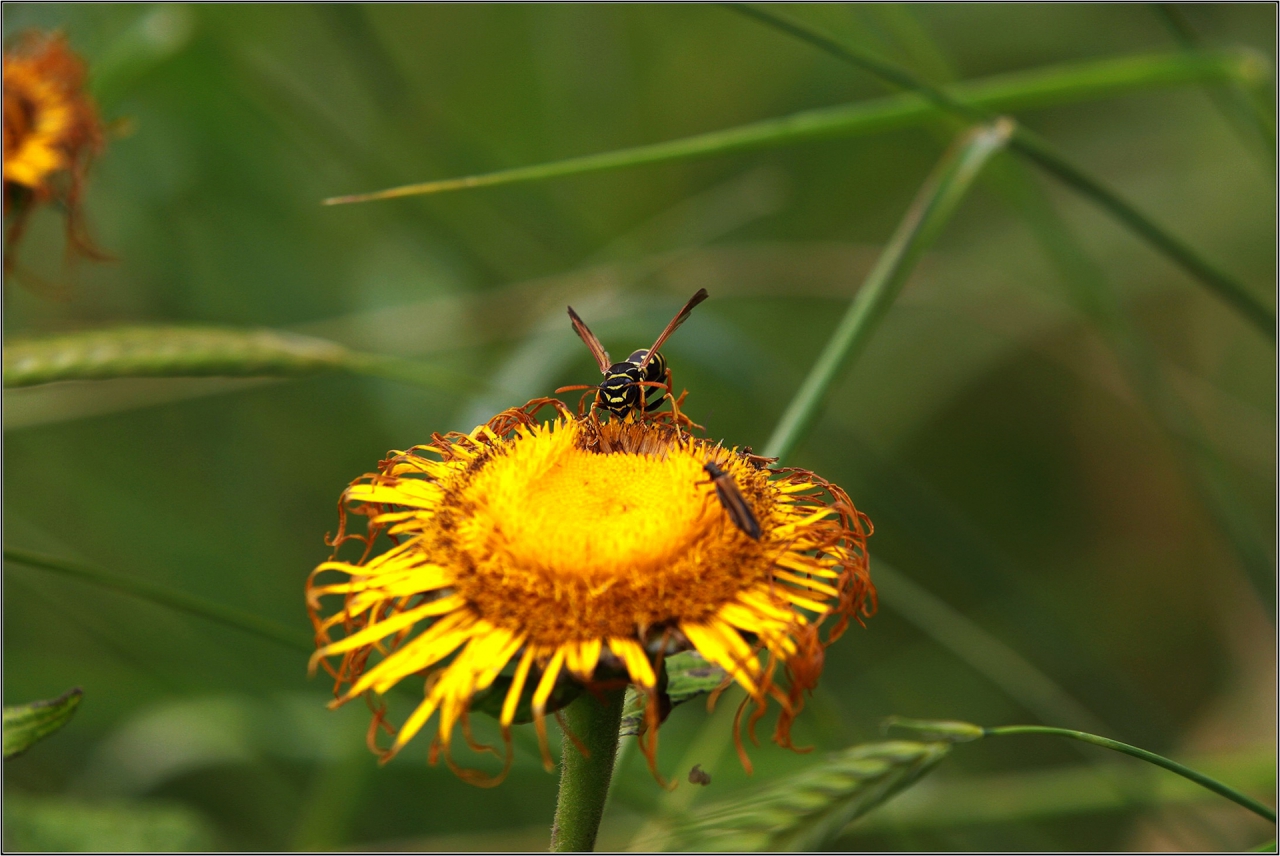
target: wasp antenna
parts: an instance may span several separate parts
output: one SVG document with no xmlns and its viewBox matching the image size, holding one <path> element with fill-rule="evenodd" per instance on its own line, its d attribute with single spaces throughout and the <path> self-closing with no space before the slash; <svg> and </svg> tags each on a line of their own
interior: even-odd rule
<svg viewBox="0 0 1280 856">
<path fill-rule="evenodd" d="M 606 373 L 612 364 L 609 355 L 597 338 L 572 308 L 568 305 L 567 309 L 574 330 L 586 345 L 592 354 L 602 374 Z"/>
<path fill-rule="evenodd" d="M 663 331 L 648 351 L 645 357 L 638 366 L 643 370 L 653 358 L 666 340 L 689 316 L 693 308 L 703 301 L 709 296 L 705 288 L 700 288 L 690 299 L 671 321 Z"/>
</svg>

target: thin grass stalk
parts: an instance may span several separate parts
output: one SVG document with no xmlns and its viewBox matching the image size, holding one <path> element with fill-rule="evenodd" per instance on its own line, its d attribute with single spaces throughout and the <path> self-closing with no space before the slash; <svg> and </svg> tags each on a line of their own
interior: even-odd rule
<svg viewBox="0 0 1280 856">
<path fill-rule="evenodd" d="M 1181 777 L 1167 777 L 1150 766 L 1118 762 L 1082 743 L 1072 743 L 1097 763 L 961 776 L 934 783 L 928 791 L 918 790 L 847 827 L 833 849 L 856 852 L 865 835 L 912 829 L 944 829 L 1083 817 L 1139 808 L 1173 808 L 1219 800 L 1219 796 Z M 1272 790 L 1275 782 L 1274 746 L 1257 744 L 1249 749 L 1200 755 L 1187 759 L 1188 765 L 1220 780 L 1235 781 L 1256 792 Z M 1125 794 L 1099 787 L 1101 774 L 1120 784 Z"/>
<path fill-rule="evenodd" d="M 930 174 L 833 335 L 801 388 L 797 391 L 766 446 L 765 455 L 785 460 L 804 437 L 840 369 L 852 362 L 909 275 L 924 249 L 952 214 L 982 168 L 1007 140 L 1007 123 L 999 122 L 973 129 L 960 137 Z M 715 713 L 702 725 L 677 769 L 683 771 L 697 762 L 712 772 L 728 746 L 735 690 L 730 690 L 719 702 Z M 687 812 L 698 791 L 691 788 L 678 788 L 664 799 L 657 812 L 663 818 L 673 818 Z M 642 826 L 632 843 L 646 841 L 663 819 L 654 819 Z"/>
<path fill-rule="evenodd" d="M 1241 282 L 1212 264 L 1188 244 L 1161 227 L 1116 193 L 1060 155 L 1049 142 L 1025 128 L 1017 126 L 1008 145 L 1070 187 L 1093 201 L 1216 294 L 1274 343 L 1276 336 L 1276 318 L 1274 310 L 1267 307 Z M 940 108 L 970 121 L 987 121 L 991 118 L 987 112 L 974 105 L 960 101 L 945 91 L 922 80 L 909 71 L 866 52 L 849 48 L 795 20 L 758 7 L 739 3 L 727 3 L 727 7 L 795 37 L 901 88 L 919 93 Z"/>
<path fill-rule="evenodd" d="M 219 604 L 152 582 L 99 569 L 74 561 L 50 556 L 28 550 L 6 546 L 3 550 L 4 559 L 27 566 L 71 576 L 117 592 L 129 595 L 236 629 L 308 654 L 314 650 L 315 645 L 309 633 L 280 625 L 270 620 L 230 607 Z"/>
<path fill-rule="evenodd" d="M 996 158 L 983 175 L 1023 216 L 1051 262 L 1059 269 L 1075 306 L 1095 324 L 1117 356 L 1128 383 L 1143 402 L 1157 424 L 1183 454 L 1179 458 L 1189 484 L 1231 546 L 1265 610 L 1274 619 L 1275 597 L 1274 567 L 1263 536 L 1256 530 L 1246 504 L 1232 484 L 1223 461 L 1209 442 L 1202 427 L 1178 396 L 1172 393 L 1164 379 L 1158 355 L 1125 311 L 1104 272 L 1090 259 L 1044 191 L 1021 162 L 1004 157 Z M 936 46 L 927 43 L 934 67 L 946 64 Z M 930 39 L 921 31 L 920 39 Z"/>
<path fill-rule="evenodd" d="M 875 580 L 880 606 L 897 613 L 983 676 L 1010 698 L 1044 721 L 1064 721 L 1092 728 L 1105 726 L 1094 714 L 1034 665 L 967 617 L 881 559 L 876 559 Z"/>
<path fill-rule="evenodd" d="M 1042 190 L 1033 182 L 1011 172 L 1003 190 L 1031 227 L 1049 258 L 1061 272 L 1072 304 L 1096 327 L 1116 355 L 1127 384 L 1139 398 L 1159 428 L 1181 454 L 1176 456 L 1186 479 L 1218 529 L 1224 534 L 1265 611 L 1274 620 L 1276 586 L 1273 560 L 1244 500 L 1232 483 L 1223 461 L 1206 437 L 1203 428 L 1184 402 L 1169 388 L 1154 349 L 1126 313 L 1105 274 L 1085 251 Z"/>
<path fill-rule="evenodd" d="M 781 418 L 763 454 L 770 457 L 788 458 L 812 425 L 833 383 L 850 361 L 857 356 L 900 291 L 921 256 L 956 209 L 987 161 L 1008 142 L 1013 128 L 1013 121 L 1002 119 L 976 129 L 957 140 L 930 175 L 862 285 L 846 313 Z"/>
<path fill-rule="evenodd" d="M 1132 756 L 1175 773 L 1244 807 L 1273 823 L 1277 822 L 1275 810 L 1215 779 L 1156 753 L 1125 743 L 1085 732 L 1046 726 L 1024 725 L 983 728 L 983 736 L 1001 736 L 1031 734 L 1058 736 L 1091 744 Z"/>
<path fill-rule="evenodd" d="M 923 124 L 938 117 L 937 107 L 915 93 L 907 93 L 838 106 L 814 109 L 679 139 L 480 174 L 408 184 L 373 192 L 331 197 L 322 202 L 327 206 L 513 184 L 788 145 L 802 142 L 884 132 Z M 1227 52 L 1202 52 L 1196 53 L 1143 55 L 1072 63 L 956 83 L 946 88 L 954 100 L 978 110 L 1000 113 L 1103 98 L 1155 87 L 1240 80 L 1250 66 L 1242 54 Z"/>
<path fill-rule="evenodd" d="M 1237 82 L 1225 91 L 1210 87 L 1206 91 L 1215 106 L 1235 131 L 1263 156 L 1264 163 L 1274 176 L 1276 152 L 1276 132 L 1274 115 L 1267 115 L 1256 97 Z M 1170 3 L 1157 3 L 1151 7 L 1182 47 L 1188 51 L 1197 51 L 1203 49 L 1203 44 L 1178 4 Z M 1273 103 L 1274 97 L 1272 93 L 1266 100 Z M 1261 149 L 1256 145 L 1261 142 Z"/>
</svg>

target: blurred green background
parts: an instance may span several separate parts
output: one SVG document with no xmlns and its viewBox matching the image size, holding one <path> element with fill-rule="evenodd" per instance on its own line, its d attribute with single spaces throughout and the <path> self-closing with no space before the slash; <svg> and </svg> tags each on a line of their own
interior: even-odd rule
<svg viewBox="0 0 1280 856">
<path fill-rule="evenodd" d="M 92 171 L 86 203 L 91 232 L 115 261 L 64 266 L 60 219 L 42 211 L 20 251 L 26 266 L 70 289 L 65 301 L 7 281 L 5 336 L 144 322 L 270 326 L 427 361 L 476 379 L 441 391 L 364 378 L 107 380 L 5 390 L 4 541 L 143 578 L 306 630 L 302 581 L 327 554 L 340 490 L 384 455 L 596 374 L 563 314 L 570 300 L 614 354 L 644 346 L 698 286 L 712 295 L 665 348 L 691 415 L 715 438 L 760 448 L 956 126 L 946 124 L 493 189 L 326 209 L 321 198 L 654 142 L 887 92 L 880 81 L 727 9 L 705 6 L 81 5 L 6 3 L 4 33 L 61 28 L 88 63 L 105 118 L 125 120 Z M 952 608 L 940 625 L 905 588 L 884 589 L 880 613 L 831 648 L 821 689 L 796 725 L 797 741 L 827 751 L 878 738 L 886 715 L 1081 726 L 1201 765 L 1261 796 L 1274 790 L 1275 625 L 1186 465 L 1019 211 L 984 177 L 919 268 L 793 460 L 842 485 L 876 525 L 870 554 Z M 5 766 L 5 846 L 20 849 L 543 849 L 557 785 L 525 747 L 502 787 L 481 791 L 426 763 L 422 738 L 383 769 L 364 748 L 362 705 L 326 712 L 327 681 L 306 679 L 305 656 L 257 638 L 34 568 L 4 569 L 4 698 L 9 705 L 85 688 L 71 725 Z M 1210 794 L 1154 806 L 1141 787 L 1109 806 L 1080 808 L 1070 797 L 1106 789 L 1100 755 L 1043 739 L 1013 738 L 960 748 L 889 816 L 869 815 L 841 840 L 851 849 L 1234 849 L 1260 844 L 1274 829 Z M 1275 201 L 1272 157 L 1226 117 L 1208 89 L 1186 85 L 1019 113 L 1018 118 L 1274 304 Z M 1112 219 L 1037 173 L 1035 178 L 1151 344 L 1165 383 L 1199 421 L 1232 495 L 1231 520 L 1275 558 L 1275 373 L 1272 343 Z M 941 83 L 1091 58 L 1179 49 L 1161 14 L 1149 5 L 791 6 L 787 12 Z M 1275 6 L 1218 4 L 1180 8 L 1206 46 L 1255 48 L 1274 63 Z M 664 797 L 633 753 L 606 814 L 600 846 L 623 848 Z M 748 779 L 730 751 L 696 799 L 717 800 L 814 762 L 764 742 Z M 962 644 L 973 627 L 1031 664 L 1061 689 L 1038 710 L 992 649 Z M 690 703 L 663 726 L 660 760 L 668 776 L 708 714 Z M 1053 772 L 1083 771 L 1057 800 L 1031 807 L 1011 798 Z M 943 816 L 928 808 L 953 792 L 986 798 L 991 815 Z"/>
</svg>

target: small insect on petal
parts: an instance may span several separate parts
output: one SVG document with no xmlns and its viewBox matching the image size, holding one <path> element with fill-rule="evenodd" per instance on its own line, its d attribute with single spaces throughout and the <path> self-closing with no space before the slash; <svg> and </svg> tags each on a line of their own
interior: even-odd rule
<svg viewBox="0 0 1280 856">
<path fill-rule="evenodd" d="M 711 477 L 710 483 L 714 486 L 718 498 L 735 525 L 752 539 L 759 540 L 761 533 L 760 525 L 731 475 L 725 472 L 713 462 L 708 461 L 703 467 Z"/>
<path fill-rule="evenodd" d="M 703 786 L 711 784 L 711 778 L 710 774 L 703 770 L 700 764 L 695 764 L 688 776 L 688 781 L 692 784 L 697 784 Z"/>
</svg>

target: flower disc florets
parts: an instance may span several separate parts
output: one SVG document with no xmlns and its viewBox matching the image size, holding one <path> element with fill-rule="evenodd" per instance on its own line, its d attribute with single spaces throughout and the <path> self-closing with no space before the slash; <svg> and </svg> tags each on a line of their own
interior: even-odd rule
<svg viewBox="0 0 1280 856">
<path fill-rule="evenodd" d="M 591 686 L 622 679 L 648 694 L 646 756 L 654 764 L 661 657 L 692 647 L 744 688 L 761 714 L 770 696 L 783 708 L 773 739 L 788 746 L 790 723 L 821 670 L 822 648 L 874 602 L 864 547 L 869 525 L 840 489 L 802 470 L 768 469 L 766 460 L 694 437 L 669 413 L 612 421 L 573 416 L 555 399 L 504 412 L 469 434 L 436 435 L 430 444 L 394 454 L 343 493 L 344 524 L 334 545 L 356 537 L 367 545 L 361 562 L 328 561 L 314 571 L 307 592 L 319 644 L 311 666 L 323 661 L 337 679 L 337 705 L 370 690 L 382 694 L 409 674 L 427 677 L 426 695 L 382 756 L 389 759 L 439 710 L 434 749 L 448 749 L 452 732 L 476 695 L 489 690 L 504 669 L 510 675 L 499 720 L 506 737 L 522 697 L 532 691 L 532 714 L 545 748 L 544 716 L 556 682 L 567 678 Z M 759 524 L 758 540 L 734 524 L 706 475 L 712 462 L 730 477 Z M 346 535 L 346 511 L 369 517 L 368 535 Z M 325 617 L 320 603 L 324 595 L 342 595 L 342 606 Z M 548 403 L 559 409 L 558 419 L 540 424 L 533 416 Z M 384 532 L 395 545 L 371 558 L 375 538 Z M 838 620 L 824 641 L 818 637 L 818 625 L 834 614 Z M 320 584 L 318 573 L 341 572 L 346 580 Z M 780 664 L 787 677 L 784 690 L 774 678 Z M 336 669 L 324 659 L 343 655 Z"/>
</svg>

